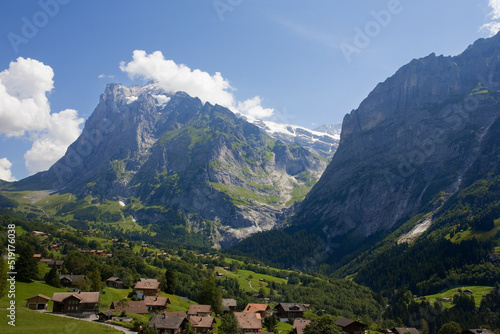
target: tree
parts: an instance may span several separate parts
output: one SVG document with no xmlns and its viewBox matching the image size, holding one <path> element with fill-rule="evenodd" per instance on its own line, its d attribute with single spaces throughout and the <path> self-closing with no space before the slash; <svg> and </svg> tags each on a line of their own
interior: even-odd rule
<svg viewBox="0 0 500 334">
<path fill-rule="evenodd" d="M 177 280 L 176 279 L 176 274 L 175 270 L 171 269 L 167 269 L 167 270 L 165 273 L 166 284 L 165 288 L 165 292 L 169 294 L 174 294 L 176 289 Z"/>
<path fill-rule="evenodd" d="M 0 298 L 4 297 L 6 295 L 8 287 L 8 283 L 7 278 L 8 280 L 7 269 L 7 260 L 4 260 L 2 256 L 2 251 L 0 246 Z"/>
<path fill-rule="evenodd" d="M 272 314 L 271 316 L 266 317 L 263 321 L 264 326 L 267 328 L 268 332 L 276 332 L 276 329 L 279 322 L 279 320 L 276 314 Z"/>
<path fill-rule="evenodd" d="M 45 280 L 46 284 L 50 285 L 54 287 L 61 287 L 58 270 L 54 267 L 46 274 Z"/>
<path fill-rule="evenodd" d="M 224 314 L 221 318 L 221 324 L 219 327 L 219 333 L 226 334 L 242 334 L 242 330 L 240 327 L 237 319 L 233 312 L 231 312 Z"/>
<path fill-rule="evenodd" d="M 330 315 L 324 315 L 313 321 L 304 328 L 304 334 L 341 334 L 342 330 L 335 322 L 334 318 Z"/>
<path fill-rule="evenodd" d="M 206 279 L 202 285 L 201 291 L 199 292 L 198 301 L 200 304 L 211 305 L 213 310 L 217 314 L 221 314 L 223 310 L 222 297 L 222 293 L 220 288 L 216 284 L 212 275 Z"/>
<path fill-rule="evenodd" d="M 38 274 L 38 260 L 32 256 L 34 256 L 33 246 L 27 244 L 23 244 L 20 248 L 19 256 L 15 265 L 16 270 L 17 274 L 16 278 L 20 281 L 25 282 L 30 282 L 36 278 Z"/>
<path fill-rule="evenodd" d="M 460 334 L 462 331 L 461 325 L 456 322 L 452 321 L 445 324 L 439 329 L 438 334 Z"/>
<path fill-rule="evenodd" d="M 95 269 L 95 270 L 88 273 L 86 278 L 89 280 L 90 284 L 90 290 L 96 292 L 97 292 L 101 291 L 104 285 L 102 281 L 101 275 L 98 269 Z"/>
</svg>

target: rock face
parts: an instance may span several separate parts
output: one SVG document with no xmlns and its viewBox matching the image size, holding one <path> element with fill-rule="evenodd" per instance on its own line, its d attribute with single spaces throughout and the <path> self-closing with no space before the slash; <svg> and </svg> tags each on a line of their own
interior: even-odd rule
<svg viewBox="0 0 500 334">
<path fill-rule="evenodd" d="M 337 246 L 351 243 L 361 244 L 366 237 L 389 231 L 417 213 L 431 213 L 460 189 L 475 179 L 488 176 L 498 165 L 498 157 L 491 153 L 491 132 L 499 118 L 500 76 L 500 35 L 487 39 L 478 40 L 458 57 L 430 56 L 412 61 L 374 89 L 358 108 L 345 116 L 342 127 L 341 140 L 337 151 L 322 177 L 300 205 L 293 220 L 293 224 L 313 229 Z M 481 159 L 490 162 L 480 164 Z"/>
<path fill-rule="evenodd" d="M 102 96 L 99 104 L 87 122 L 81 135 L 69 148 L 66 154 L 48 170 L 19 182 L 18 186 L 27 189 L 40 188 L 72 193 L 81 198 L 89 195 L 100 200 L 121 200 L 125 205 L 132 202 L 139 204 L 127 210 L 140 223 L 170 226 L 183 223 L 187 230 L 205 234 L 215 246 L 230 244 L 255 232 L 273 228 L 290 205 L 304 197 L 326 168 L 327 161 L 315 156 L 300 146 L 287 144 L 263 134 L 259 128 L 238 117 L 226 108 L 210 105 L 181 92 L 170 94 L 151 84 L 141 87 L 110 84 Z"/>
</svg>

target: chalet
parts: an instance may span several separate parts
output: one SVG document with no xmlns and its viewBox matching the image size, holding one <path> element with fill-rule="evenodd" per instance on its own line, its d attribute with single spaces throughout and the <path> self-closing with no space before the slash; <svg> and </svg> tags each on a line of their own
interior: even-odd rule
<svg viewBox="0 0 500 334">
<path fill-rule="evenodd" d="M 242 312 L 247 313 L 258 313 L 261 317 L 262 319 L 268 317 L 272 312 L 270 306 L 267 304 L 259 304 L 249 303 Z"/>
<path fill-rule="evenodd" d="M 403 334 L 407 333 L 416 334 L 420 334 L 420 332 L 415 328 L 410 328 L 402 327 L 404 328 L 397 327 L 396 328 L 392 328 L 391 330 L 393 334 Z"/>
<path fill-rule="evenodd" d="M 60 275 L 59 277 L 61 285 L 65 287 L 76 288 L 79 281 L 81 281 L 85 279 L 85 275 Z"/>
<path fill-rule="evenodd" d="M 469 289 L 467 289 L 463 291 L 464 294 L 471 295 L 473 294 L 473 291 Z"/>
<path fill-rule="evenodd" d="M 111 310 L 118 312 L 122 312 L 134 314 L 147 314 L 148 310 L 145 302 L 143 301 L 128 301 L 125 303 L 120 303 L 120 301 L 113 301 L 110 307 Z"/>
<path fill-rule="evenodd" d="M 167 297 L 150 296 L 146 296 L 144 300 L 146 306 L 149 313 L 153 313 L 159 311 L 165 311 L 167 308 L 167 306 L 170 302 L 169 298 Z"/>
<path fill-rule="evenodd" d="M 160 315 L 156 315 L 150 320 L 149 325 L 150 328 L 154 328 L 159 334 L 179 334 L 183 333 L 183 329 L 187 320 L 185 317 L 175 316 L 162 314 Z"/>
<path fill-rule="evenodd" d="M 243 333 L 257 333 L 262 331 L 262 319 L 259 313 L 241 312 L 236 312 L 234 313 L 237 319 L 239 325 L 242 330 Z"/>
<path fill-rule="evenodd" d="M 51 298 L 41 294 L 38 294 L 38 295 L 27 298 L 27 302 L 26 306 L 30 309 L 37 310 L 43 310 L 47 309 L 48 303 L 51 299 Z"/>
<path fill-rule="evenodd" d="M 354 320 L 346 318 L 341 318 L 336 321 L 336 324 L 342 328 L 342 330 L 343 334 L 363 334 L 365 333 L 366 325 Z"/>
<path fill-rule="evenodd" d="M 38 231 L 34 231 L 30 232 L 31 235 L 43 237 L 48 237 L 50 234 L 44 232 Z"/>
<path fill-rule="evenodd" d="M 191 325 L 194 330 L 195 334 L 200 333 L 212 333 L 214 329 L 215 320 L 214 318 L 210 316 L 202 317 L 195 316 L 191 316 L 189 319 Z"/>
<path fill-rule="evenodd" d="M 237 308 L 237 301 L 234 299 L 223 299 L 223 304 L 224 312 L 236 312 Z"/>
<path fill-rule="evenodd" d="M 274 313 L 281 319 L 285 319 L 284 322 L 287 319 L 299 319 L 304 317 L 304 312 L 309 309 L 308 305 L 297 303 L 279 303 L 274 309 Z"/>
<path fill-rule="evenodd" d="M 70 292 L 66 293 L 54 293 L 52 297 L 52 301 L 54 302 L 53 309 L 53 313 L 76 313 L 95 312 L 96 308 L 99 298 L 99 292 L 81 292 L 75 293 Z"/>
<path fill-rule="evenodd" d="M 161 283 L 159 282 L 155 279 L 141 279 L 135 284 L 134 289 L 135 293 L 136 291 L 137 296 L 139 299 L 143 299 L 147 296 L 155 296 L 160 293 Z"/>
<path fill-rule="evenodd" d="M 62 269 L 64 262 L 63 260 L 45 259 L 41 259 L 40 261 L 45 263 L 48 267 L 59 269 L 59 270 Z"/>
<path fill-rule="evenodd" d="M 462 334 L 493 334 L 495 333 L 490 330 L 486 329 L 467 329 L 463 331 L 462 330 Z"/>
<path fill-rule="evenodd" d="M 188 318 L 192 316 L 197 316 L 199 317 L 208 316 L 212 313 L 212 309 L 210 305 L 195 305 L 193 304 L 192 306 L 191 304 L 187 313 Z"/>
<path fill-rule="evenodd" d="M 124 288 L 124 284 L 120 277 L 111 277 L 106 280 L 106 285 L 109 287 L 120 289 Z"/>
<path fill-rule="evenodd" d="M 99 312 L 98 315 L 99 321 L 105 321 L 112 320 L 114 316 L 114 313 L 110 311 Z"/>
<path fill-rule="evenodd" d="M 299 319 L 295 319 L 293 324 L 293 328 L 296 333 L 297 334 L 303 334 L 304 332 L 304 328 L 312 322 L 309 320 Z"/>
</svg>

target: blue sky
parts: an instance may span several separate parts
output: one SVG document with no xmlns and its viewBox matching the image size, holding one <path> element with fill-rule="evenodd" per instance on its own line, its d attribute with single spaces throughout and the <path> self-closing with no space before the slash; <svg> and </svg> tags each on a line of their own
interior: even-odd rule
<svg viewBox="0 0 500 334">
<path fill-rule="evenodd" d="M 500 0 L 463 0 L 459 1 L 401 0 L 344 1 L 318 0 L 305 1 L 287 0 L 155 0 L 143 1 L 111 0 L 5 0 L 0 4 L 0 178 L 10 180 L 23 178 L 50 165 L 78 135 L 84 123 L 96 106 L 107 83 L 140 84 L 157 77 L 145 74 L 145 68 L 153 63 L 165 69 L 183 64 L 192 70 L 199 69 L 211 80 L 224 86 L 215 89 L 214 94 L 229 94 L 234 108 L 244 109 L 249 100 L 256 115 L 270 115 L 271 119 L 313 128 L 322 124 L 340 123 L 344 115 L 357 107 L 377 83 L 392 75 L 398 68 L 412 60 L 432 54 L 457 55 L 477 39 L 489 36 L 498 29 L 500 18 Z M 133 58 L 134 50 L 144 50 L 143 57 Z M 169 75 L 158 77 L 168 84 Z M 198 80 L 191 71 L 190 78 Z"/>
</svg>

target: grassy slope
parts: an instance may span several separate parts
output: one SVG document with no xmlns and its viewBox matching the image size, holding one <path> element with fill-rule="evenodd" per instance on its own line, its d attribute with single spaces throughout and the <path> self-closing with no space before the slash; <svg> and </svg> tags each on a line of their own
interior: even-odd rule
<svg viewBox="0 0 500 334">
<path fill-rule="evenodd" d="M 453 296 L 458 293 L 458 289 L 462 289 L 462 291 L 467 290 L 467 289 L 473 291 L 474 300 L 475 300 L 476 307 L 479 307 L 482 297 L 487 294 L 492 290 L 492 287 L 482 286 L 467 286 L 459 288 L 454 288 L 441 293 L 425 296 L 428 301 L 433 302 L 441 298 L 449 298 L 453 299 Z M 450 308 L 455 305 L 451 302 L 443 302 L 443 307 Z"/>
<path fill-rule="evenodd" d="M 215 267 L 216 272 L 221 273 L 228 277 L 231 277 L 237 279 L 241 289 L 246 292 L 258 292 L 262 286 L 266 292 L 269 293 L 269 288 L 267 288 L 267 283 L 258 280 L 261 279 L 269 281 L 273 281 L 279 283 L 286 283 L 285 279 L 275 277 L 268 275 L 261 274 L 246 270 L 239 270 L 235 273 L 236 272 L 229 271 L 219 267 Z M 252 278 L 249 277 L 252 276 Z"/>
<path fill-rule="evenodd" d="M 43 314 L 26 308 L 26 298 L 39 294 L 43 294 L 51 298 L 54 292 L 64 292 L 68 289 L 60 289 L 52 287 L 41 282 L 26 283 L 16 282 L 16 326 L 14 327 L 7 325 L 6 310 L 9 304 L 9 300 L 8 295 L 0 300 L 1 317 L 0 328 L 0 333 L 42 333 L 46 334 L 59 333 L 81 334 L 88 333 L 104 334 L 105 333 L 119 333 L 121 332 L 104 325 L 73 319 L 64 318 L 48 314 Z M 49 311 L 52 307 L 52 302 L 49 302 Z"/>
</svg>

